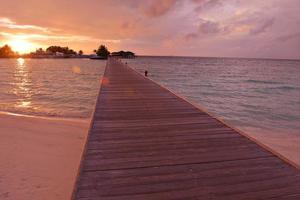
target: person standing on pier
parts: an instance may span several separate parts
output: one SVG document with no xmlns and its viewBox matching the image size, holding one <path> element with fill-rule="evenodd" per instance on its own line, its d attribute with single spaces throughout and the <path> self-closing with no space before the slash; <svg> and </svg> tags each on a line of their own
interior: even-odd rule
<svg viewBox="0 0 300 200">
<path fill-rule="evenodd" d="M 148 75 L 148 71 L 146 69 L 145 71 L 144 74 L 145 72 L 145 77 L 149 76 Z"/>
</svg>

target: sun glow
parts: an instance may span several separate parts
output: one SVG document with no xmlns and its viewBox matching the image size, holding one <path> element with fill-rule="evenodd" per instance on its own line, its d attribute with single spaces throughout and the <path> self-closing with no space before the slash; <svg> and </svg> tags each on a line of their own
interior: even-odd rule
<svg viewBox="0 0 300 200">
<path fill-rule="evenodd" d="M 25 60 L 22 58 L 18 58 L 17 61 L 19 66 L 22 67 L 24 66 Z"/>
<path fill-rule="evenodd" d="M 27 53 L 29 53 L 35 49 L 35 45 L 32 43 L 26 40 L 26 39 L 17 38 L 15 39 L 14 39 L 8 42 L 8 45 L 12 47 L 13 51 L 15 51 L 22 54 Z"/>
</svg>

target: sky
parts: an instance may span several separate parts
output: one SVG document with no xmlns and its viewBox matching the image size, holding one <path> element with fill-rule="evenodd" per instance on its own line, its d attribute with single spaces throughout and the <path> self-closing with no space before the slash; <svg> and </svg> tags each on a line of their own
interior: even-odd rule
<svg viewBox="0 0 300 200">
<path fill-rule="evenodd" d="M 101 44 L 106 45 L 110 51 L 123 50 L 130 50 L 139 55 L 193 56 L 232 57 L 286 58 L 295 59 L 300 59 L 300 0 L 25 0 L 0 0 L 0 45 L 8 44 L 21 53 L 32 51 L 39 47 L 45 48 L 52 45 L 68 46 L 76 51 L 81 50 L 89 54 Z"/>
</svg>

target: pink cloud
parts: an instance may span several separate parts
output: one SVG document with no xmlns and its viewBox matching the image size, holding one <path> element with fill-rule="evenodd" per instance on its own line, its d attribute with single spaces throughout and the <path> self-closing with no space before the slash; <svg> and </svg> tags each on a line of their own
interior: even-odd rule
<svg viewBox="0 0 300 200">
<path fill-rule="evenodd" d="M 297 39 L 298 40 L 297 43 L 300 44 L 300 32 L 296 32 L 298 33 L 293 33 L 281 36 L 276 38 L 277 39 L 273 42 L 287 42 L 291 40 Z"/>
<path fill-rule="evenodd" d="M 274 23 L 275 19 L 274 21 L 274 18 L 272 18 L 267 20 L 261 24 L 250 30 L 250 34 L 254 35 L 262 33 L 267 31 L 267 29 L 271 27 Z"/>
<path fill-rule="evenodd" d="M 161 16 L 165 14 L 176 4 L 177 0 L 153 0 L 151 1 L 146 2 L 148 3 L 143 3 L 142 8 L 143 11 L 146 16 L 151 17 L 157 17 Z"/>
<path fill-rule="evenodd" d="M 194 2 L 198 4 L 195 9 L 196 12 L 200 12 L 204 10 L 211 9 L 212 9 L 217 6 L 222 6 L 222 0 L 191 0 Z"/>
</svg>

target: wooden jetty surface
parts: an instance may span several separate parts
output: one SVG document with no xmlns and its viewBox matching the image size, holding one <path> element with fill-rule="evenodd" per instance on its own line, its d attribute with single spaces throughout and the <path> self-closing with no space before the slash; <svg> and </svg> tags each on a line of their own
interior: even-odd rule
<svg viewBox="0 0 300 200">
<path fill-rule="evenodd" d="M 215 199 L 222 200 L 267 199 L 300 200 L 300 171 L 226 125 L 160 86 L 144 77 L 116 60 L 109 59 L 98 98 L 79 172 L 72 198 L 74 200 L 199 200 Z"/>
</svg>

